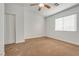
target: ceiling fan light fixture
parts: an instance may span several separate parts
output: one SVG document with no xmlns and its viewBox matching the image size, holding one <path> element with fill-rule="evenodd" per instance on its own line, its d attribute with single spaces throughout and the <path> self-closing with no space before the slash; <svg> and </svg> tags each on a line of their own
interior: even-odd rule
<svg viewBox="0 0 79 59">
<path fill-rule="evenodd" d="M 42 7 L 44 7 L 44 5 L 45 4 L 41 3 L 37 6 Z"/>
<path fill-rule="evenodd" d="M 33 3 L 35 4 L 31 4 L 31 6 L 38 6 L 38 8 L 39 12 L 42 8 L 44 8 L 50 9 L 52 7 L 46 3 Z M 53 3 L 53 8 L 59 6 L 61 4 L 57 3 Z"/>
<path fill-rule="evenodd" d="M 59 6 L 59 3 L 56 3 L 53 5 L 58 6 Z"/>
</svg>

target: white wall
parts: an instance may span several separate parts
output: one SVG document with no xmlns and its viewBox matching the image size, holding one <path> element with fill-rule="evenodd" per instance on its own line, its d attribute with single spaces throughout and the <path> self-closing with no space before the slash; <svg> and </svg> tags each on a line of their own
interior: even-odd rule
<svg viewBox="0 0 79 59">
<path fill-rule="evenodd" d="M 16 43 L 21 42 L 25 41 L 24 40 L 24 9 L 22 5 L 20 5 L 13 3 L 9 4 L 11 3 L 7 4 L 9 3 L 5 4 L 5 13 L 11 14 L 15 14 L 16 16 Z M 7 40 L 6 38 L 5 41 Z"/>
<path fill-rule="evenodd" d="M 39 13 L 34 10 L 33 9 L 33 8 L 29 6 L 25 6 L 24 9 L 24 39 L 32 38 L 37 37 L 44 36 L 45 34 L 45 21 L 43 16 L 39 15 Z M 36 8 L 36 10 L 37 10 L 37 9 Z"/>
<path fill-rule="evenodd" d="M 70 42 L 76 44 L 78 44 L 79 46 L 79 5 L 77 6 L 76 6 L 72 8 L 61 12 L 51 16 L 47 17 L 46 22 L 47 20 L 47 36 L 54 38 L 55 38 L 65 41 Z M 69 15 L 74 14 L 76 13 L 78 15 L 77 20 L 77 29 L 78 31 L 74 32 L 70 31 L 72 32 L 67 31 L 69 32 L 65 31 L 55 31 L 55 19 L 58 18 Z"/>
<path fill-rule="evenodd" d="M 33 7 L 27 6 L 29 4 L 25 4 L 27 5 L 25 7 L 24 4 L 16 4 L 12 3 L 10 4 L 5 4 L 5 12 L 11 14 L 15 14 L 16 16 L 16 42 L 20 42 L 24 41 L 24 39 L 32 38 L 37 37 L 44 36 L 45 34 L 45 22 L 44 17 L 40 15 L 31 8 Z M 5 41 L 6 41 L 6 40 L 5 39 Z"/>
<path fill-rule="evenodd" d="M 4 4 L 2 3 L 0 3 L 0 56 L 3 55 L 4 55 Z"/>
</svg>

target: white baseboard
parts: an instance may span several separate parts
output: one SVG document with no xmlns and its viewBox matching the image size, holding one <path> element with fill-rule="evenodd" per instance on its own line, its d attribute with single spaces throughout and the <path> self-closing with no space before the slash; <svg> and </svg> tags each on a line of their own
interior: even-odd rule
<svg viewBox="0 0 79 59">
<path fill-rule="evenodd" d="M 29 39 L 33 38 L 46 37 L 53 38 L 58 40 L 67 42 L 72 44 L 79 45 L 79 43 L 77 42 L 75 42 L 64 39 L 63 38 L 54 36 L 48 35 L 44 36 L 46 35 L 35 35 L 31 36 L 24 36 L 24 39 Z M 26 40 L 22 40 L 20 41 L 16 41 L 16 43 L 20 43 L 25 41 Z"/>
<path fill-rule="evenodd" d="M 4 56 L 5 54 L 4 47 L 0 47 L 0 56 Z"/>
<path fill-rule="evenodd" d="M 16 43 L 20 43 L 25 42 L 24 38 L 23 40 L 16 41 Z"/>
<path fill-rule="evenodd" d="M 24 36 L 24 39 L 29 39 L 33 38 L 44 37 L 44 35 L 34 35 L 32 36 Z"/>
<path fill-rule="evenodd" d="M 2 51 L 1 53 L 0 51 L 0 56 L 4 56 L 4 51 Z"/>
<path fill-rule="evenodd" d="M 61 41 L 67 42 L 72 44 L 79 45 L 79 43 L 71 41 L 69 41 L 65 39 L 59 37 L 48 35 L 46 37 L 57 39 Z"/>
<path fill-rule="evenodd" d="M 5 45 L 12 44 L 14 43 L 12 42 L 8 42 L 10 43 L 4 43 Z M 15 43 L 16 43 L 16 42 L 15 41 Z"/>
<path fill-rule="evenodd" d="M 15 43 L 20 43 L 25 42 L 24 38 L 23 40 L 17 41 Z M 11 43 L 5 43 L 5 45 L 12 44 L 14 44 L 10 42 Z"/>
</svg>

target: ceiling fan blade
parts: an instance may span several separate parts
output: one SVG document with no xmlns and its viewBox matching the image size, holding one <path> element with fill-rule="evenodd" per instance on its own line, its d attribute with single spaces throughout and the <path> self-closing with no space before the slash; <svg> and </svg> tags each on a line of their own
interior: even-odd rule
<svg viewBox="0 0 79 59">
<path fill-rule="evenodd" d="M 41 7 L 39 7 L 38 9 L 40 12 L 41 8 Z"/>
<path fill-rule="evenodd" d="M 47 8 L 52 8 L 48 5 L 44 4 L 44 6 Z"/>
<path fill-rule="evenodd" d="M 30 6 L 34 6 L 39 4 L 37 3 L 33 3 L 35 4 L 31 4 Z"/>
</svg>

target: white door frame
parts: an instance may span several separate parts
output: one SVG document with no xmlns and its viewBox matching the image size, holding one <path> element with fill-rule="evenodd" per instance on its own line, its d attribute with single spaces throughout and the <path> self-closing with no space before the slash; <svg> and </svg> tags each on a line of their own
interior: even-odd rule
<svg viewBox="0 0 79 59">
<path fill-rule="evenodd" d="M 5 15 L 10 15 L 14 16 L 15 20 L 14 18 L 14 25 L 15 37 L 15 42 L 13 43 L 16 43 L 16 14 L 5 13 Z M 6 35 L 7 35 L 7 34 L 6 33 Z"/>
</svg>

